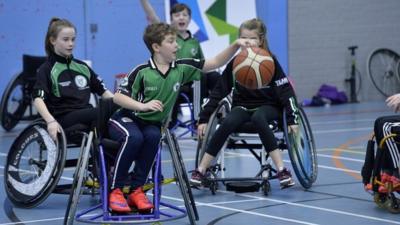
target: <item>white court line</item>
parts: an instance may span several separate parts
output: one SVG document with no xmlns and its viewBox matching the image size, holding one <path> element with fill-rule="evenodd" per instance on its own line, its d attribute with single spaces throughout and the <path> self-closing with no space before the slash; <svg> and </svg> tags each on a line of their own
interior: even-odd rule
<svg viewBox="0 0 400 225">
<path fill-rule="evenodd" d="M 348 161 L 359 162 L 364 163 L 365 160 L 351 158 L 347 157 L 337 156 L 328 155 L 319 153 L 317 155 L 320 157 L 329 158 L 338 159 Z"/>
<path fill-rule="evenodd" d="M 322 211 L 344 215 L 356 217 L 372 220 L 391 223 L 394 224 L 400 224 L 400 222 L 386 219 L 382 219 L 377 217 L 375 217 L 354 213 L 326 208 L 314 206 L 306 205 L 307 204 L 296 203 L 269 198 L 253 196 L 245 194 L 239 194 L 235 193 L 235 195 L 245 197 L 262 201 L 270 201 L 282 204 L 285 204 L 297 207 L 308 208 L 317 210 Z M 196 201 L 196 205 L 202 206 L 206 206 L 215 208 L 219 208 L 243 213 L 277 219 L 281 221 L 282 217 L 274 217 L 267 215 L 259 213 L 255 213 L 228 207 L 217 206 L 217 204 L 221 204 L 221 202 L 209 203 L 203 203 Z M 163 198 L 165 198 L 182 202 L 183 200 L 178 198 L 166 196 L 163 195 Z M 291 222 L 301 223 L 312 224 L 304 221 L 295 220 Z M 220 190 L 217 191 L 222 193 L 232 194 L 232 192 Z M 282 218 L 286 221 L 290 221 L 284 218 Z M 247 200 L 242 200 L 245 201 Z M 241 201 L 236 201 L 239 202 Z"/>
<path fill-rule="evenodd" d="M 362 127 L 358 128 L 342 129 L 336 129 L 322 130 L 318 130 L 311 132 L 314 134 L 318 134 L 335 133 L 352 132 L 355 131 L 365 131 L 367 130 L 372 132 L 373 128 L 371 127 Z"/>
<path fill-rule="evenodd" d="M 316 122 L 311 122 L 310 125 L 317 125 L 334 124 L 341 124 L 346 123 L 363 122 L 373 122 L 376 120 L 374 119 L 358 119 L 354 120 L 346 120 L 332 121 Z"/>
<path fill-rule="evenodd" d="M 285 218 L 283 217 L 273 216 L 265 214 L 249 211 L 228 207 L 217 205 L 217 203 L 198 203 L 198 201 L 196 201 L 196 205 L 200 205 L 209 207 L 222 209 L 236 212 L 263 217 L 270 218 L 278 220 L 296 223 L 300 224 L 315 225 L 317 224 L 304 221 L 292 219 Z M 168 196 L 162 195 L 162 197 L 168 199 L 182 202 L 183 201 L 182 199 Z"/>
<path fill-rule="evenodd" d="M 64 217 L 58 217 L 56 218 L 43 219 L 35 220 L 24 221 L 18 222 L 2 223 L 0 225 L 11 225 L 22 224 L 33 223 L 37 223 L 42 222 L 49 221 L 64 220 Z"/>
</svg>

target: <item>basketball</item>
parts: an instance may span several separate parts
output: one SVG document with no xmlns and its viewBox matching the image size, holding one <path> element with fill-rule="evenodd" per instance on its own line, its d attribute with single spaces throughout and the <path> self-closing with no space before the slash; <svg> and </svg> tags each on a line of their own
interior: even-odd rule
<svg viewBox="0 0 400 225">
<path fill-rule="evenodd" d="M 250 89 L 258 89 L 263 87 L 269 84 L 272 79 L 275 72 L 275 66 L 274 61 L 270 53 L 266 50 L 261 48 L 255 47 L 250 47 L 242 50 L 235 58 L 233 62 L 233 73 L 238 83 Z"/>
</svg>

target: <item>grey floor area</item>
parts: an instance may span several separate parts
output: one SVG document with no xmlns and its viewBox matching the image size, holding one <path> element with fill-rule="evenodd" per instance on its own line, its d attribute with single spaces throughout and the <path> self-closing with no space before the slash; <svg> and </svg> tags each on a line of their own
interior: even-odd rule
<svg viewBox="0 0 400 225">
<path fill-rule="evenodd" d="M 305 108 L 316 140 L 319 165 L 319 172 L 317 181 L 309 190 L 305 190 L 297 183 L 293 188 L 280 190 L 277 180 L 271 180 L 272 190 L 268 196 L 264 196 L 261 192 L 255 192 L 239 194 L 226 191 L 222 185 L 214 196 L 208 189 L 193 190 L 200 216 L 199 224 L 255 224 L 364 224 L 400 224 L 400 215 L 392 214 L 376 206 L 371 195 L 365 192 L 361 183 L 360 170 L 364 161 L 367 139 L 371 135 L 374 121 L 378 116 L 394 114 L 381 102 L 371 102 L 367 103 L 347 104 L 327 107 L 311 108 Z M 53 194 L 44 202 L 36 208 L 24 209 L 14 207 L 6 197 L 3 179 L 1 179 L 0 198 L 0 225 L 23 224 L 62 224 L 67 199 L 66 195 Z M 227 174 L 237 176 L 252 176 L 260 165 L 247 150 L 232 150 L 227 153 Z M 23 123 L 10 132 L 0 131 L 0 177 L 4 177 L 4 165 L 8 150 L 12 142 L 27 123 Z M 194 161 L 197 143 L 193 140 L 180 140 L 179 144 L 184 158 L 187 170 L 194 169 Z M 176 185 L 172 184 L 163 187 L 163 200 L 183 208 L 183 201 Z M 97 197 L 85 196 L 81 199 L 79 208 L 84 208 L 96 203 Z M 163 167 L 167 174 L 171 171 L 171 162 L 167 154 L 163 153 Z M 187 217 L 174 221 L 166 222 L 162 224 L 189 224 Z M 65 171 L 62 179 L 65 183 L 71 180 L 72 171 Z M 291 168 L 290 161 L 286 152 L 282 152 L 286 166 Z"/>
</svg>

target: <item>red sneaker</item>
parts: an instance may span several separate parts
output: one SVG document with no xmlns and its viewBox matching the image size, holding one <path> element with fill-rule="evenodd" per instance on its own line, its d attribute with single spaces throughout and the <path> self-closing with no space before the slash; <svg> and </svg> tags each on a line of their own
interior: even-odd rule
<svg viewBox="0 0 400 225">
<path fill-rule="evenodd" d="M 393 190 L 396 191 L 400 191 L 400 179 L 394 176 L 392 176 L 391 179 L 391 181 L 393 185 Z"/>
<path fill-rule="evenodd" d="M 146 211 L 150 210 L 154 208 L 154 206 L 148 199 L 144 192 L 142 187 L 140 187 L 131 192 L 131 193 L 128 197 L 128 204 L 129 206 L 138 207 L 136 208 L 140 211 Z"/>
<path fill-rule="evenodd" d="M 384 186 L 379 186 L 378 191 L 380 193 L 388 193 L 388 189 Z"/>
<path fill-rule="evenodd" d="M 116 188 L 110 193 L 109 198 L 109 206 L 112 211 L 120 213 L 126 213 L 131 212 L 131 210 L 121 190 L 122 189 Z"/>
</svg>

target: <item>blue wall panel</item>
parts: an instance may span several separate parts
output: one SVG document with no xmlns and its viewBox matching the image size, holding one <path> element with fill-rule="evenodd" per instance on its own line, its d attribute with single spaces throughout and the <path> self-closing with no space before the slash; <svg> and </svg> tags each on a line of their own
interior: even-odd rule
<svg viewBox="0 0 400 225">
<path fill-rule="evenodd" d="M 75 58 L 92 60 L 94 70 L 103 78 L 110 89 L 114 89 L 114 76 L 119 73 L 126 73 L 136 65 L 145 61 L 149 58 L 149 54 L 142 40 L 142 35 L 147 22 L 139 1 L 125 0 L 82 0 L 78 1 L 58 0 L 0 0 L 0 66 L 2 73 L 0 77 L 0 93 L 3 93 L 5 87 L 13 75 L 22 69 L 22 54 L 45 55 L 44 46 L 44 38 L 50 18 L 55 16 L 68 19 L 76 25 L 78 33 L 76 47 L 74 52 Z M 269 32 L 270 46 L 287 71 L 287 1 L 257 0 L 258 16 L 267 22 Z M 164 0 L 150 0 L 160 18 L 164 21 Z M 95 33 L 91 28 L 98 26 Z"/>
</svg>

